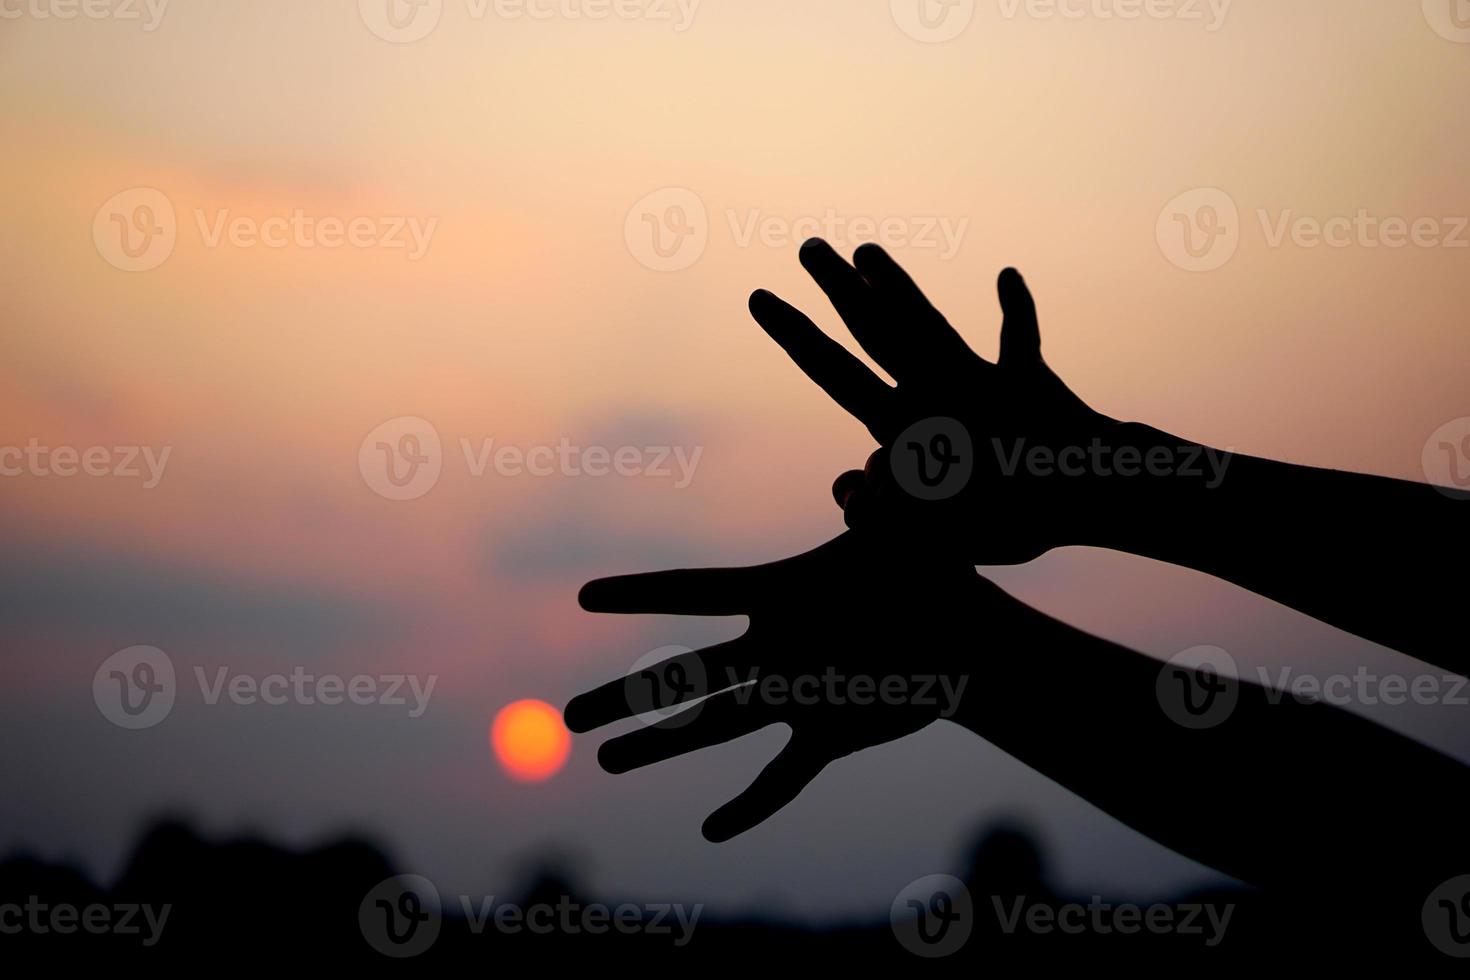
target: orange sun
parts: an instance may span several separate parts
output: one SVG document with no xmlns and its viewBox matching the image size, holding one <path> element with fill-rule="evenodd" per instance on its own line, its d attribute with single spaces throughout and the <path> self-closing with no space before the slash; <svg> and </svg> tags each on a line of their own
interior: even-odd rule
<svg viewBox="0 0 1470 980">
<path fill-rule="evenodd" d="M 525 699 L 507 705 L 498 712 L 490 730 L 490 743 L 501 765 L 515 779 L 528 782 L 538 782 L 548 779 L 561 769 L 571 750 L 571 737 L 557 710 L 545 702 L 533 699 Z"/>
</svg>

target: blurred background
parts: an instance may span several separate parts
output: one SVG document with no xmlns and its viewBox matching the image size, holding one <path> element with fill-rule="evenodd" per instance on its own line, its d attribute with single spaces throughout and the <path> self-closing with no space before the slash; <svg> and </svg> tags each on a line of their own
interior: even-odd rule
<svg viewBox="0 0 1470 980">
<path fill-rule="evenodd" d="M 512 892 L 534 867 L 560 861 L 591 891 L 812 925 L 881 918 L 906 884 L 928 873 L 964 874 L 977 825 L 1014 820 L 1042 842 L 1053 888 L 1137 899 L 1226 883 L 1153 844 L 949 724 L 834 764 L 796 803 L 751 833 L 716 847 L 699 836 L 702 818 L 745 786 L 786 737 L 777 729 L 624 777 L 600 772 L 593 737 L 537 742 L 529 767 L 491 747 L 490 728 L 504 706 L 532 698 L 555 707 L 661 649 L 734 636 L 741 622 L 595 617 L 577 609 L 576 588 L 589 577 L 661 567 L 767 561 L 815 546 L 842 528 L 827 487 L 872 449 L 868 435 L 796 371 L 744 312 L 752 288 L 772 288 L 850 342 L 795 258 L 802 238 L 884 243 L 981 354 L 996 353 L 995 274 L 1014 264 L 1038 296 L 1047 360 L 1091 406 L 1223 449 L 1420 480 L 1430 434 L 1470 414 L 1467 396 L 1470 12 L 1460 0 L 1178 0 L 1126 18 L 1127 4 L 854 0 L 631 0 L 215 2 L 0 0 L 0 201 L 0 465 L 0 851 L 68 863 L 103 885 L 118 878 L 149 822 L 167 814 L 210 836 L 257 835 L 293 848 L 360 834 L 447 894 Z M 1431 669 L 1195 573 L 1076 548 L 992 576 L 1044 611 L 1162 658 L 1198 644 L 1226 648 L 1242 669 L 1423 674 Z M 104 707 L 110 656 L 142 645 L 162 652 L 175 680 L 171 707 L 145 723 Z M 291 674 L 375 679 L 371 703 L 263 702 L 215 685 Z M 1356 707 L 1468 761 L 1470 737 L 1451 706 Z M 984 635 L 974 642 L 975 683 L 985 681 Z"/>
</svg>

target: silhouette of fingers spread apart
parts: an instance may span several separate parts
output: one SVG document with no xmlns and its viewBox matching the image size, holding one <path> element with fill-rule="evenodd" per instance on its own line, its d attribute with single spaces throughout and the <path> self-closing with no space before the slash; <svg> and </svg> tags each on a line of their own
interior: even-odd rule
<svg viewBox="0 0 1470 980">
<path fill-rule="evenodd" d="M 941 568 L 915 564 L 902 552 L 881 547 L 876 540 L 846 534 L 806 554 L 750 568 L 669 571 L 589 582 L 580 595 L 583 606 L 592 611 L 750 616 L 750 629 L 734 640 L 674 656 L 575 697 L 565 708 L 566 724 L 581 733 L 633 716 L 658 715 L 657 722 L 605 742 L 598 757 L 605 770 L 619 774 L 733 740 L 775 724 L 789 725 L 792 734 L 783 750 L 747 789 L 711 815 L 703 830 L 710 840 L 726 840 L 758 824 L 787 804 L 832 760 L 916 731 L 943 716 L 940 702 L 927 695 L 938 677 L 962 674 L 943 618 L 932 615 L 934 606 L 949 608 L 948 595 L 972 595 L 976 578 L 973 567 L 961 563 Z M 902 664 L 892 662 L 893 650 L 906 651 Z"/>
</svg>

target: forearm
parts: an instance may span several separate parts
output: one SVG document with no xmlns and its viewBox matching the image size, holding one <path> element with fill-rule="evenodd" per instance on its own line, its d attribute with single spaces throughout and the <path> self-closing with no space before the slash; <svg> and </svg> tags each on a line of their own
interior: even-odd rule
<svg viewBox="0 0 1470 980">
<path fill-rule="evenodd" d="M 1209 449 L 1142 426 L 1119 426 L 1120 441 L 1144 461 L 1151 452 L 1159 465 L 1138 464 L 1135 475 L 1093 474 L 1090 496 L 1097 501 L 1075 532 L 1080 543 L 1128 552 L 1204 571 L 1363 637 L 1463 674 L 1470 670 L 1470 648 L 1446 642 L 1445 616 L 1463 600 L 1466 577 L 1443 557 L 1463 554 L 1470 541 L 1470 504 L 1426 484 L 1288 464 Z"/>
<path fill-rule="evenodd" d="M 956 720 L 1010 754 L 1153 839 L 1225 873 L 1259 885 L 1320 887 L 1329 878 L 1350 886 L 1375 877 L 1425 891 L 1467 864 L 1458 811 L 1470 794 L 1466 770 L 1452 760 L 1338 708 L 1271 696 L 1252 683 L 1234 683 L 1235 707 L 1216 725 L 1194 729 L 1183 727 L 1167 714 L 1159 698 L 1160 662 L 1078 631 L 1017 603 L 999 635 L 1006 638 L 984 656 L 984 676 L 971 685 Z M 975 628 L 997 636 L 992 615 Z"/>
</svg>

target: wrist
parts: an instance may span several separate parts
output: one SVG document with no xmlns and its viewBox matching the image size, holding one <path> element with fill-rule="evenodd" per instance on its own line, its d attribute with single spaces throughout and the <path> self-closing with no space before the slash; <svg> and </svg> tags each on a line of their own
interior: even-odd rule
<svg viewBox="0 0 1470 980">
<path fill-rule="evenodd" d="M 1175 514 L 1197 511 L 1210 492 L 1220 488 L 1230 467 L 1231 455 L 1142 424 L 1108 420 L 1093 433 L 1082 455 L 1086 463 L 1072 471 L 1075 477 L 1064 523 L 1072 544 L 1138 552 L 1141 543 L 1170 532 Z"/>
</svg>

